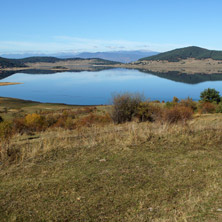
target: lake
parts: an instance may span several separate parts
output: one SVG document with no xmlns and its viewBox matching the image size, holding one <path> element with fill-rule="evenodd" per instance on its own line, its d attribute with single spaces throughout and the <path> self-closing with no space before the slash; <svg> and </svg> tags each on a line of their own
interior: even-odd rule
<svg viewBox="0 0 222 222">
<path fill-rule="evenodd" d="M 214 88 L 222 93 L 222 75 L 219 74 L 210 76 L 208 75 L 180 75 L 175 73 L 169 74 L 154 74 L 137 70 L 121 69 L 108 69 L 110 70 L 95 71 L 91 72 L 87 71 L 77 72 L 62 72 L 51 74 L 37 74 L 16 73 L 0 80 L 0 82 L 19 82 L 24 83 L 20 85 L 0 86 L 0 97 L 9 97 L 42 102 L 59 103 L 83 105 L 89 105 L 110 104 L 112 96 L 116 93 L 122 93 L 126 92 L 135 93 L 142 93 L 146 98 L 151 100 L 170 101 L 175 96 L 182 100 L 189 96 L 195 100 L 199 100 L 200 92 L 207 88 Z"/>
</svg>

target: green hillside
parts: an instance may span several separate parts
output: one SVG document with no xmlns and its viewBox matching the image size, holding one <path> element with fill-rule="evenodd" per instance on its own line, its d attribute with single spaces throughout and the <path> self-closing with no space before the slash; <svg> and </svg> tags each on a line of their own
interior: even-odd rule
<svg viewBox="0 0 222 222">
<path fill-rule="evenodd" d="M 214 60 L 222 60 L 222 51 L 210 50 L 194 46 L 189 47 L 181 48 L 166 52 L 158 54 L 158 55 L 147 57 L 140 59 L 140 61 L 143 60 L 155 60 L 153 61 L 162 60 L 166 60 L 170 62 L 177 62 L 182 59 L 194 58 L 197 59 L 206 59 L 210 58 Z"/>
</svg>

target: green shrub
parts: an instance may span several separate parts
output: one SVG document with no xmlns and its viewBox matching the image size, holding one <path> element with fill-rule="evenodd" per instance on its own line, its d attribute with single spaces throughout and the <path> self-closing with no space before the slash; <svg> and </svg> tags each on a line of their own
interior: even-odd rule
<svg viewBox="0 0 222 222">
<path fill-rule="evenodd" d="M 119 94 L 114 96 L 113 99 L 113 109 L 111 115 L 112 120 L 113 118 L 114 123 L 121 123 L 129 121 L 131 121 L 134 116 L 136 115 L 139 104 L 143 101 L 143 96 L 140 94 L 132 94 L 126 93 L 124 94 Z"/>
<path fill-rule="evenodd" d="M 214 102 L 219 103 L 220 101 L 220 97 L 219 92 L 214 89 L 208 88 L 209 89 L 205 89 L 202 93 L 201 91 L 200 99 L 201 97 L 201 101 L 206 102 Z"/>
<path fill-rule="evenodd" d="M 216 110 L 217 113 L 222 113 L 222 102 L 221 102 L 217 105 Z"/>
<path fill-rule="evenodd" d="M 144 121 L 148 121 L 152 122 L 155 121 L 161 117 L 162 113 L 162 111 L 159 105 L 148 102 L 141 102 L 137 108 L 137 112 L 136 115 L 139 120 L 139 121 L 144 122 Z"/>
</svg>

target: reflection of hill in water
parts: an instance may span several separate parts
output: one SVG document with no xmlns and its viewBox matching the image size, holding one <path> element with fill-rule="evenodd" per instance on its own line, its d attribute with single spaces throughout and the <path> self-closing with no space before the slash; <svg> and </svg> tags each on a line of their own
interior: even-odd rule
<svg viewBox="0 0 222 222">
<path fill-rule="evenodd" d="M 62 72 L 83 72 L 85 71 L 90 72 L 94 72 L 101 71 L 109 69 L 114 69 L 110 67 L 93 67 L 93 69 L 89 70 L 49 70 L 31 69 L 15 71 L 4 71 L 0 72 L 0 80 L 2 80 L 12 75 L 20 73 L 27 74 L 35 75 L 42 74 L 48 75 L 49 74 L 54 74 Z"/>
<path fill-rule="evenodd" d="M 176 71 L 163 73 L 164 72 L 154 72 L 142 69 L 138 69 L 140 72 L 154 75 L 163 78 L 177 82 L 180 82 L 190 84 L 197 84 L 202 82 L 211 81 L 222 81 L 222 73 L 220 74 L 202 74 L 204 73 L 196 74 L 191 74 L 181 73 Z M 0 80 L 2 80 L 14 74 L 18 73 L 22 73 L 35 75 L 42 74 L 55 74 L 61 72 L 80 72 L 87 71 L 85 70 L 45 70 L 29 69 L 31 70 L 11 71 L 6 71 L 0 72 Z M 87 70 L 89 72 L 94 72 L 101 71 L 109 69 L 114 69 L 111 67 L 94 67 L 93 70 Z"/>
<path fill-rule="evenodd" d="M 202 82 L 211 81 L 222 81 L 222 73 L 220 74 L 206 74 L 202 73 L 198 74 L 191 74 L 181 73 L 176 71 L 172 72 L 165 72 L 167 73 L 159 72 L 154 72 L 146 70 L 139 70 L 139 71 L 157 76 L 163 78 L 171 80 L 176 82 L 180 82 L 190 84 L 197 84 Z"/>
</svg>

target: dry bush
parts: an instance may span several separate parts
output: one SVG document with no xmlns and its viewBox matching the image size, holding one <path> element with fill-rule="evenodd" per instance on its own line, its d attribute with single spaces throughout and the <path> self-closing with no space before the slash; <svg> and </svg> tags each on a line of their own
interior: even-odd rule
<svg viewBox="0 0 222 222">
<path fill-rule="evenodd" d="M 4 141 L 6 141 L 10 139 L 12 135 L 12 123 L 8 121 L 4 121 L 0 123 L 0 136 L 1 142 Z"/>
<path fill-rule="evenodd" d="M 187 97 L 189 98 L 180 101 L 179 105 L 184 107 L 188 107 L 192 109 L 194 111 L 198 110 L 197 109 L 197 103 L 192 100 L 192 98 Z"/>
<path fill-rule="evenodd" d="M 95 107 L 83 107 L 85 108 L 76 109 L 78 110 L 74 111 L 75 116 L 76 115 L 80 115 L 92 113 L 96 111 L 98 109 Z"/>
<path fill-rule="evenodd" d="M 132 94 L 127 93 L 123 94 L 119 94 L 114 96 L 113 99 L 113 109 L 111 115 L 112 120 L 113 118 L 114 123 L 118 123 L 116 124 L 123 123 L 129 121 L 131 121 L 134 116 L 136 115 L 137 109 L 139 105 L 143 100 L 143 96 L 139 94 Z"/>
<path fill-rule="evenodd" d="M 200 103 L 199 107 L 197 108 L 199 108 L 199 112 L 203 114 L 210 113 L 215 113 L 216 111 L 216 105 L 212 103 L 208 102 L 203 102 L 205 103 Z"/>
<path fill-rule="evenodd" d="M 186 122 L 188 120 L 192 119 L 193 114 L 193 110 L 189 107 L 180 106 L 176 106 L 169 109 L 165 109 L 163 115 L 163 120 L 171 124 L 171 123 Z"/>
<path fill-rule="evenodd" d="M 157 120 L 161 118 L 162 114 L 162 110 L 160 106 L 158 104 L 154 104 L 149 102 L 141 102 L 137 108 L 136 116 L 139 120 L 141 122 L 148 121 L 152 122 Z"/>
<path fill-rule="evenodd" d="M 15 118 L 13 121 L 13 133 L 17 133 L 21 134 L 28 133 L 29 131 L 28 127 L 27 126 L 25 120 L 25 118 Z"/>
<path fill-rule="evenodd" d="M 9 153 L 10 149 L 10 145 L 9 147 L 10 141 L 10 140 L 13 134 L 12 131 L 12 124 L 13 123 L 6 121 L 0 123 L 0 160 L 2 160 L 6 158 L 7 156 L 12 155 Z"/>
<path fill-rule="evenodd" d="M 173 99 L 172 103 L 173 102 L 174 103 L 178 103 L 179 101 L 179 99 L 178 98 L 174 96 Z"/>
<path fill-rule="evenodd" d="M 112 120 L 109 114 L 101 115 L 90 113 L 90 114 L 79 119 L 75 122 L 75 124 L 76 128 L 87 127 L 91 127 L 91 126 L 96 124 L 103 125 L 110 123 Z"/>
</svg>

